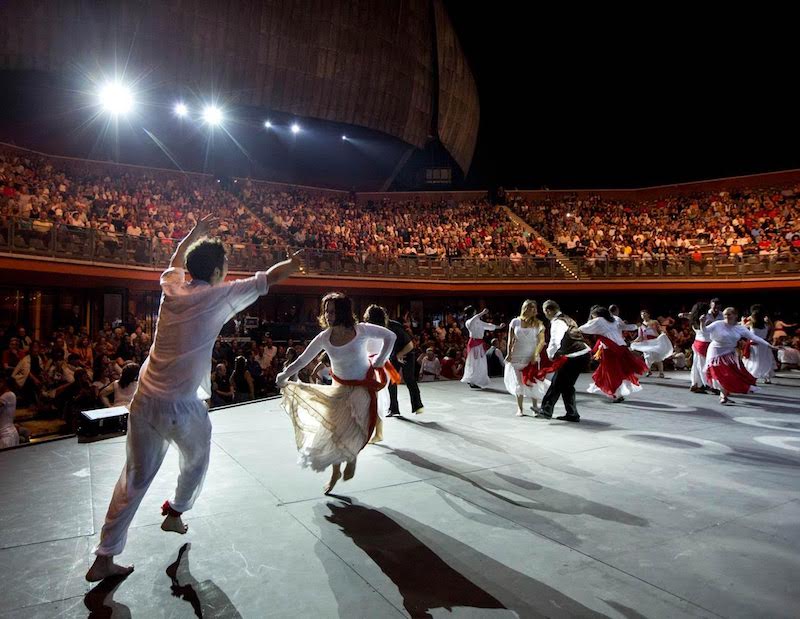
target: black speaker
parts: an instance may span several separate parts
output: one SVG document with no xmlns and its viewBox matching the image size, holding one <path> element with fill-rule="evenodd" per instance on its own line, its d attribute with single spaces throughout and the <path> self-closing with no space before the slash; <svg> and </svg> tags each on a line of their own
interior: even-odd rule
<svg viewBox="0 0 800 619">
<path fill-rule="evenodd" d="M 79 442 L 92 442 L 126 434 L 127 428 L 128 408 L 124 406 L 116 406 L 114 407 L 82 411 L 77 432 Z"/>
</svg>

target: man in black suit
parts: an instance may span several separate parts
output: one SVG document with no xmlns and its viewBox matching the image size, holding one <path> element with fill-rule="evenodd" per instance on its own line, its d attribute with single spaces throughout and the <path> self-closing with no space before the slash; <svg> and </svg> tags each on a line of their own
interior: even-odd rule
<svg viewBox="0 0 800 619">
<path fill-rule="evenodd" d="M 411 407 L 414 414 L 422 414 L 424 409 L 417 381 L 416 360 L 414 354 L 408 354 L 415 348 L 413 339 L 400 322 L 388 319 L 388 314 L 385 308 L 375 305 L 370 305 L 364 315 L 365 322 L 384 326 L 392 331 L 396 336 L 394 347 L 389 361 L 402 374 L 404 383 L 408 389 L 411 400 Z M 390 408 L 387 416 L 400 416 L 396 385 L 391 381 L 388 387 L 390 396 Z"/>
<path fill-rule="evenodd" d="M 563 421 L 580 422 L 575 396 L 575 383 L 580 373 L 587 369 L 589 363 L 591 350 L 585 342 L 576 322 L 568 316 L 562 313 L 556 301 L 548 300 L 542 306 L 546 316 L 550 321 L 550 341 L 547 348 L 547 354 L 550 359 L 554 360 L 560 357 L 567 357 L 566 363 L 557 370 L 553 376 L 551 385 L 543 399 L 538 417 L 552 418 L 554 408 L 560 396 L 562 398 L 566 409 L 566 415 L 556 418 Z"/>
</svg>

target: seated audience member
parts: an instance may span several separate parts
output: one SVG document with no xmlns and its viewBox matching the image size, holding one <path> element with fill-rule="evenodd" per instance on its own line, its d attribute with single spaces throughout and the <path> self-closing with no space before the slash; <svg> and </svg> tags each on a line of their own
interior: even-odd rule
<svg viewBox="0 0 800 619">
<path fill-rule="evenodd" d="M 18 430 L 14 422 L 14 418 L 16 410 L 16 396 L 11 390 L 8 378 L 0 373 L 0 449 L 16 446 L 20 442 Z"/>
<path fill-rule="evenodd" d="M 233 403 L 234 399 L 234 390 L 228 377 L 226 365 L 220 362 L 216 367 L 215 371 L 212 375 L 212 388 L 211 407 L 222 406 Z"/>
<path fill-rule="evenodd" d="M 419 382 L 431 382 L 439 379 L 441 374 L 441 363 L 435 354 L 435 350 L 430 346 L 419 360 L 420 369 L 419 372 Z"/>
<path fill-rule="evenodd" d="M 136 363 L 131 362 L 125 364 L 119 379 L 112 382 L 100 390 L 99 395 L 101 401 L 104 407 L 119 406 L 129 406 L 138 385 L 138 381 L 140 366 Z"/>
<path fill-rule="evenodd" d="M 234 369 L 230 380 L 234 393 L 234 402 L 239 403 L 249 401 L 255 399 L 255 384 L 252 376 L 250 372 L 247 368 L 247 359 L 240 355 L 235 358 L 234 365 Z"/>
</svg>

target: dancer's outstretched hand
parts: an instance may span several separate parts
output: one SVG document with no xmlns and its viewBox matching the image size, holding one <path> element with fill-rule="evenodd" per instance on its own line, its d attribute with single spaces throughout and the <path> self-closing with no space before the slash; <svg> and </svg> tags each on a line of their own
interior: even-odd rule
<svg viewBox="0 0 800 619">
<path fill-rule="evenodd" d="M 218 218 L 209 213 L 198 221 L 192 231 L 192 234 L 196 237 L 206 236 L 214 225 L 218 222 Z"/>
<path fill-rule="evenodd" d="M 288 383 L 289 376 L 284 372 L 280 372 L 276 377 L 276 385 L 279 389 L 285 387 Z"/>
</svg>

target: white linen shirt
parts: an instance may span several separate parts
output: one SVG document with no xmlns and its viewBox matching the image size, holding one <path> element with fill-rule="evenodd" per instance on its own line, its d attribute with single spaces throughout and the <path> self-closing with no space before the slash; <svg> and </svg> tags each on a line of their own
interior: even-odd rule
<svg viewBox="0 0 800 619">
<path fill-rule="evenodd" d="M 153 398 L 174 401 L 209 398 L 211 393 L 210 370 L 213 346 L 223 325 L 236 314 L 251 305 L 259 296 L 268 293 L 267 272 L 258 272 L 252 277 L 225 282 L 213 286 L 201 280 L 186 281 L 185 269 L 170 268 L 162 273 L 160 281 L 162 292 L 158 320 L 149 355 L 142 365 L 137 392 Z"/>
</svg>

